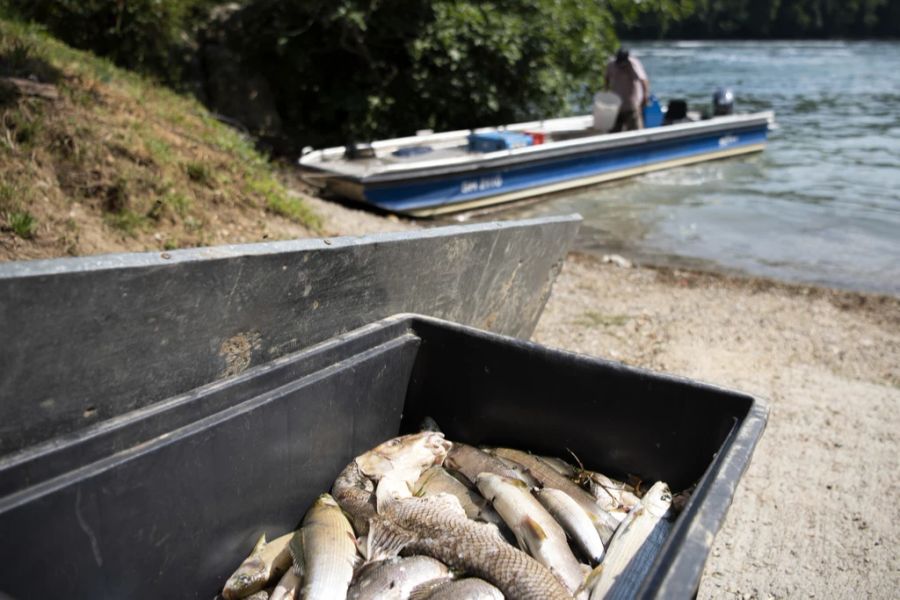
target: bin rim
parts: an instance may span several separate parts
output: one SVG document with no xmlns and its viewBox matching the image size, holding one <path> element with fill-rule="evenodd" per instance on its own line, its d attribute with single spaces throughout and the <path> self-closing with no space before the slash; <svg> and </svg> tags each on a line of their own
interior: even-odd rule
<svg viewBox="0 0 900 600">
<path fill-rule="evenodd" d="M 680 376 L 627 365 L 620 362 L 565 350 L 416 313 L 398 313 L 372 322 L 276 359 L 280 363 L 308 357 L 325 348 L 365 337 L 384 329 L 416 334 L 418 327 L 431 325 L 464 333 L 468 336 L 530 350 L 539 355 L 567 356 L 574 362 L 586 365 L 600 365 L 615 371 L 651 377 L 658 381 L 665 381 L 720 393 L 747 402 L 747 412 L 735 417 L 735 424 L 702 474 L 695 492 L 678 519 L 642 584 L 636 597 L 649 598 L 688 595 L 697 591 L 715 534 L 721 529 L 737 488 L 767 423 L 769 409 L 767 401 L 759 397 L 729 388 Z M 104 463 L 126 461 L 138 453 L 147 452 L 156 444 L 168 443 L 176 436 L 168 435 L 128 449 L 118 449 L 114 455 L 84 465 L 82 469 L 95 471 L 104 468 Z M 236 376 L 206 385 L 210 388 L 227 385 L 273 367 L 268 363 L 254 367 Z M 40 495 L 70 476 L 64 475 L 58 479 L 48 480 L 42 490 L 26 490 L 29 496 Z M 217 419 L 226 412 L 244 411 L 242 403 L 205 415 L 205 419 Z M 304 376 L 313 377 L 320 371 L 313 371 Z"/>
<path fill-rule="evenodd" d="M 686 590 L 696 594 L 715 535 L 723 525 L 740 481 L 750 464 L 753 453 L 766 427 L 770 410 L 768 401 L 762 397 L 721 385 L 674 374 L 628 365 L 622 362 L 554 347 L 432 317 L 413 313 L 401 313 L 388 319 L 410 318 L 413 328 L 416 321 L 431 323 L 462 330 L 474 336 L 504 341 L 539 351 L 567 355 L 579 362 L 601 363 L 608 367 L 675 383 L 688 384 L 724 394 L 742 396 L 751 401 L 746 415 L 727 437 L 720 451 L 711 462 L 698 482 L 696 489 L 679 517 L 650 570 L 650 576 L 642 583 L 637 598 L 662 598 L 683 596 Z M 657 568 L 665 563 L 669 564 L 668 569 Z"/>
</svg>

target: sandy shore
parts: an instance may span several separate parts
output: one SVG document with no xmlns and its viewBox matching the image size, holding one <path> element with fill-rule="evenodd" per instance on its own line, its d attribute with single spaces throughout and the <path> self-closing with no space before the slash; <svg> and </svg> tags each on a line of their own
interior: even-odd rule
<svg viewBox="0 0 900 600">
<path fill-rule="evenodd" d="M 768 399 L 771 411 L 768 427 L 736 494 L 725 525 L 717 537 L 701 585 L 699 598 L 895 597 L 900 586 L 900 510 L 896 501 L 900 487 L 898 441 L 900 430 L 900 300 L 747 278 L 644 268 L 625 269 L 576 255 L 568 258 L 534 336 L 537 342 L 736 388 Z"/>
<path fill-rule="evenodd" d="M 739 389 L 768 399 L 771 411 L 769 424 L 737 492 L 724 528 L 718 534 L 701 585 L 699 598 L 895 597 L 900 586 L 900 510 L 897 499 L 900 494 L 900 299 L 718 274 L 647 268 L 625 268 L 580 255 L 570 255 L 556 284 L 533 338 L 540 343 Z M 346 209 L 316 199 L 314 207 L 325 216 L 326 227 L 332 234 L 356 234 L 416 227 L 412 222 Z"/>
</svg>

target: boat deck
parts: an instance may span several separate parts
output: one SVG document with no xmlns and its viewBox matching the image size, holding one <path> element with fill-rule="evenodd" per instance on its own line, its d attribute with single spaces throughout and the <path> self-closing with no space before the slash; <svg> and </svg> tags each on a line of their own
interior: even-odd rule
<svg viewBox="0 0 900 600">
<path fill-rule="evenodd" d="M 376 154 L 373 158 L 356 158 L 350 159 L 342 156 L 324 160 L 323 161 L 331 166 L 339 163 L 341 172 L 347 175 L 358 177 L 364 177 L 372 173 L 381 172 L 386 167 L 393 165 L 406 165 L 420 163 L 426 160 L 460 159 L 472 155 L 481 155 L 469 152 L 464 139 L 461 144 L 440 148 L 433 148 L 431 152 L 407 157 L 395 156 L 389 152 Z"/>
<path fill-rule="evenodd" d="M 448 160 L 455 162 L 468 159 L 474 162 L 483 159 L 487 153 L 468 150 L 468 134 L 499 131 L 522 132 L 526 131 L 543 133 L 545 137 L 544 145 L 581 138 L 594 137 L 605 133 L 592 128 L 593 118 L 589 115 L 522 123 L 501 127 L 491 127 L 434 134 L 433 133 L 377 142 L 367 145 L 374 152 L 374 156 L 349 158 L 343 147 L 333 148 L 315 152 L 315 162 L 300 161 L 308 166 L 320 166 L 324 169 L 338 171 L 345 176 L 362 178 L 394 166 L 409 166 Z M 432 148 L 430 152 L 408 156 L 399 156 L 392 154 L 398 149 L 425 146 Z"/>
<path fill-rule="evenodd" d="M 359 146 L 362 155 L 349 158 L 345 147 L 335 147 L 308 153 L 301 158 L 300 163 L 302 167 L 323 172 L 318 176 L 314 173 L 308 175 L 313 182 L 318 177 L 337 176 L 358 180 L 390 173 L 441 165 L 455 165 L 460 168 L 502 156 L 535 152 L 545 154 L 552 149 L 584 142 L 627 142 L 628 138 L 656 137 L 670 132 L 674 134 L 683 127 L 714 123 L 724 119 L 700 120 L 699 115 L 692 114 L 683 122 L 655 128 L 621 133 L 608 133 L 593 128 L 593 117 L 588 115 L 522 123 L 505 126 L 425 134 L 375 142 Z M 543 143 L 511 149 L 492 152 L 471 151 L 468 146 L 468 136 L 473 133 L 503 132 L 501 131 L 539 133 L 543 135 Z M 406 156 L 394 154 L 396 150 L 427 146 L 430 151 Z"/>
</svg>

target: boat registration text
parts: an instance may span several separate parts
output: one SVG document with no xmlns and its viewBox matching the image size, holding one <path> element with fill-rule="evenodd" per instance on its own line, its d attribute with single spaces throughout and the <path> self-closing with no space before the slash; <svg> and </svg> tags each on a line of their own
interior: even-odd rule
<svg viewBox="0 0 900 600">
<path fill-rule="evenodd" d="M 503 186 L 503 180 L 502 175 L 497 174 L 492 176 L 484 177 L 474 180 L 466 180 L 461 183 L 460 192 L 464 194 L 499 188 Z"/>
</svg>

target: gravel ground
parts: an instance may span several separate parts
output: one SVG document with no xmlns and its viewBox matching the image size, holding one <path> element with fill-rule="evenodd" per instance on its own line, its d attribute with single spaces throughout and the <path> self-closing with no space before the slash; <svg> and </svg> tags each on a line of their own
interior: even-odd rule
<svg viewBox="0 0 900 600">
<path fill-rule="evenodd" d="M 718 534 L 701 583 L 699 598 L 816 598 L 852 597 L 895 598 L 900 588 L 900 510 L 897 499 L 900 495 L 900 299 L 709 273 L 647 268 L 626 268 L 585 256 L 569 255 L 533 337 L 540 343 L 731 387 L 768 399 L 771 411 L 768 426 L 739 487 L 723 529 Z M 392 217 L 386 218 L 316 200 L 314 207 L 324 218 L 328 233 L 350 235 L 416 227 L 415 223 Z"/>
<path fill-rule="evenodd" d="M 768 427 L 741 482 L 723 529 L 718 533 L 701 585 L 699 598 L 896 597 L 900 584 L 900 510 L 897 505 L 900 420 L 900 299 L 702 273 L 612 266 L 587 257 L 569 256 L 533 338 L 538 342 L 740 389 L 769 399 L 771 412 Z"/>
</svg>

